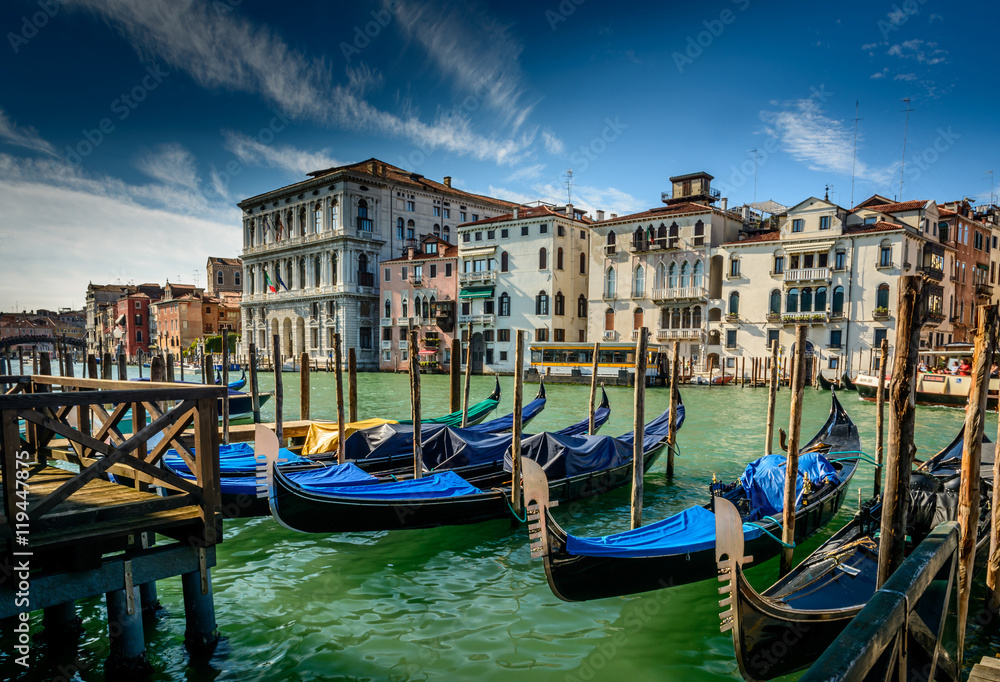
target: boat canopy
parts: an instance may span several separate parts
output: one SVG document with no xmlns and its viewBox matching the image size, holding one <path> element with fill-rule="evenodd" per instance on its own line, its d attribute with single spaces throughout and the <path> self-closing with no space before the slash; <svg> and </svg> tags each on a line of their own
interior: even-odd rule
<svg viewBox="0 0 1000 682">
<path fill-rule="evenodd" d="M 242 442 L 219 446 L 219 469 L 226 474 L 247 474 L 256 472 L 258 464 L 255 457 L 252 443 Z M 191 474 L 188 466 L 175 449 L 169 449 L 162 458 L 167 467 L 181 474 Z M 280 448 L 279 453 L 279 460 L 284 460 L 281 464 L 311 464 L 311 460 L 299 456 L 285 448 Z M 148 445 L 154 445 L 153 438 Z"/>
<path fill-rule="evenodd" d="M 456 497 L 477 494 L 483 492 L 451 471 L 446 471 L 429 475 L 421 478 L 402 481 L 380 483 L 376 485 L 335 485 L 320 481 L 316 482 L 303 482 L 301 478 L 291 480 L 303 490 L 318 492 L 326 496 L 365 499 L 387 499 L 396 500 Z"/>
<path fill-rule="evenodd" d="M 786 457 L 782 455 L 767 455 L 749 464 L 739 480 L 752 509 L 751 520 L 782 513 L 784 504 L 784 490 L 786 471 Z M 796 501 L 801 494 L 804 474 L 815 484 L 827 481 L 834 484 L 839 483 L 839 477 L 833 465 L 822 455 L 816 452 L 810 452 L 799 455 L 799 466 L 796 484 Z"/>
<path fill-rule="evenodd" d="M 557 480 L 621 466 L 632 460 L 632 447 L 621 439 L 608 436 L 570 436 L 552 433 L 542 433 L 522 439 L 521 450 L 522 457 L 535 461 L 543 468 L 549 480 Z M 512 471 L 512 459 L 509 448 L 504 457 L 504 467 L 506 471 Z"/>
</svg>

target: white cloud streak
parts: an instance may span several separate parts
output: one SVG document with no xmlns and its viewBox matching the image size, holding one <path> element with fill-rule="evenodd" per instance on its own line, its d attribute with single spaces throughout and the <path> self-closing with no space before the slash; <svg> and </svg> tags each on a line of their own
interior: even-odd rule
<svg viewBox="0 0 1000 682">
<path fill-rule="evenodd" d="M 223 131 L 224 145 L 241 163 L 250 166 L 259 166 L 277 168 L 287 171 L 296 176 L 302 176 L 310 172 L 344 164 L 329 154 L 328 150 L 308 151 L 286 145 L 266 144 L 256 138 L 236 131 L 227 130 Z"/>
<path fill-rule="evenodd" d="M 0 139 L 5 143 L 41 152 L 53 156 L 57 155 L 52 145 L 43 139 L 34 128 L 16 125 L 0 108 Z"/>
<path fill-rule="evenodd" d="M 197 171 L 195 165 L 195 159 L 191 152 L 178 143 L 161 144 L 153 151 L 142 156 L 136 163 L 137 168 L 151 178 L 159 180 L 167 185 L 185 187 L 191 189 L 197 189 L 199 184 Z"/>
</svg>

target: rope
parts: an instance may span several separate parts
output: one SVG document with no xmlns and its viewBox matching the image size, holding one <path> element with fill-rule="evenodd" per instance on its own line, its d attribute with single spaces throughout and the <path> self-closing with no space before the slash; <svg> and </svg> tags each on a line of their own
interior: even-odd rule
<svg viewBox="0 0 1000 682">
<path fill-rule="evenodd" d="M 763 526 L 754 522 L 747 522 L 746 525 L 754 526 L 766 534 L 785 548 L 793 548 L 796 546 L 794 542 L 790 544 L 785 542 L 776 536 Z M 768 519 L 777 523 L 772 517 L 763 517 Z"/>
<path fill-rule="evenodd" d="M 521 523 L 527 523 L 527 513 L 525 509 L 525 513 L 524 518 L 519 517 L 515 511 L 508 498 L 505 490 L 500 488 L 493 488 L 493 490 L 499 491 L 503 497 L 513 517 Z"/>
<path fill-rule="evenodd" d="M 832 463 L 847 460 L 860 459 L 874 465 L 878 465 L 877 461 L 869 455 L 861 451 L 847 451 L 845 452 L 838 452 L 834 454 L 842 455 L 846 454 L 849 455 L 861 455 L 858 457 L 840 457 L 827 460 Z"/>
</svg>

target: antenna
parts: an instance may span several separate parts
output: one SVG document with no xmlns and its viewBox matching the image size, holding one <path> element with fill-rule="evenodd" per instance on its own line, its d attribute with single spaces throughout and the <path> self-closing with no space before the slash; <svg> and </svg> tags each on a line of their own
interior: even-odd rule
<svg viewBox="0 0 1000 682">
<path fill-rule="evenodd" d="M 907 105 L 907 109 L 901 111 L 906 111 L 906 116 L 904 128 L 904 134 L 903 153 L 901 167 L 900 189 L 898 201 L 899 199 L 900 203 L 903 199 L 903 173 L 905 166 L 905 153 L 908 129 L 908 124 L 909 112 L 914 111 L 910 106 L 910 98 L 904 98 L 902 101 Z"/>
<path fill-rule="evenodd" d="M 858 123 L 861 119 L 858 117 L 859 109 L 859 103 L 856 99 L 856 109 L 854 139 L 854 148 L 852 164 L 851 202 L 850 203 L 852 208 L 854 205 L 854 187 L 855 179 L 856 159 L 857 145 Z"/>
<path fill-rule="evenodd" d="M 989 170 L 984 173 L 989 174 L 991 183 L 990 202 L 991 205 L 995 204 L 994 199 L 994 175 L 993 170 Z"/>
<path fill-rule="evenodd" d="M 753 202 L 756 203 L 757 184 L 758 168 L 758 149 L 755 148 L 748 151 L 754 153 L 754 187 Z"/>
<path fill-rule="evenodd" d="M 567 169 L 565 177 L 566 179 L 565 183 L 567 190 L 567 203 L 570 204 L 572 203 L 572 191 L 573 169 Z"/>
<path fill-rule="evenodd" d="M 829 202 L 829 193 L 830 189 L 834 187 L 834 185 L 827 183 L 825 186 L 825 200 Z"/>
<path fill-rule="evenodd" d="M 198 283 L 199 273 L 197 269 L 193 271 L 194 285 L 195 288 L 198 288 Z"/>
</svg>

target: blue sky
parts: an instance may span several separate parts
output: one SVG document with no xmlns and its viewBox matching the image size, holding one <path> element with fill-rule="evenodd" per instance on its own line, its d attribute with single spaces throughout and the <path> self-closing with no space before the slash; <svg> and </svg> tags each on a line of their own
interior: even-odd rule
<svg viewBox="0 0 1000 682">
<path fill-rule="evenodd" d="M 830 198 L 845 206 L 858 202 L 874 193 L 899 196 L 906 97 L 911 99 L 902 199 L 988 199 L 997 148 L 994 27 L 1000 11 L 994 5 L 928 1 L 823 3 L 722 0 L 622 10 L 591 0 L 520 3 L 389 1 L 348 3 L 242 0 L 12 0 L 0 6 L 0 204 L 5 215 L 0 230 L 6 276 L 0 284 L 0 309 L 82 306 L 87 283 L 203 280 L 205 257 L 238 255 L 241 245 L 237 200 L 302 179 L 310 170 L 376 157 L 433 178 L 451 175 L 456 187 L 515 200 L 566 202 L 565 170 L 573 168 L 573 204 L 620 213 L 656 206 L 671 175 L 708 170 L 732 205 L 765 198 L 791 205 L 832 185 Z M 861 113 L 854 161 L 855 102 Z M 752 148 L 758 150 L 756 191 Z"/>
</svg>

